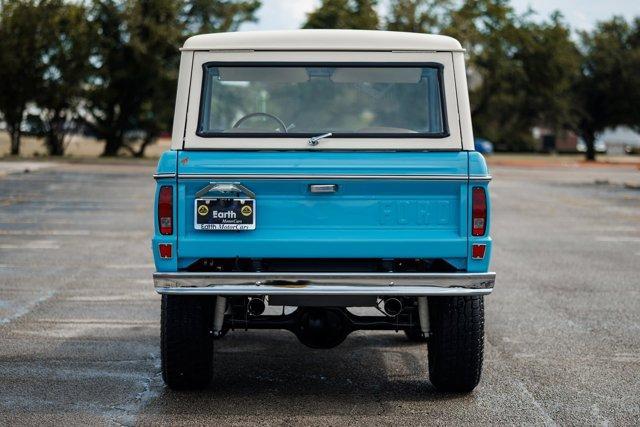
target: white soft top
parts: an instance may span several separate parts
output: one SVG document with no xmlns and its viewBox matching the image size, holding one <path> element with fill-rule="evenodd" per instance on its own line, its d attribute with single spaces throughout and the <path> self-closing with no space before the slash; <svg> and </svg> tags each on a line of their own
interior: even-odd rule
<svg viewBox="0 0 640 427">
<path fill-rule="evenodd" d="M 186 40 L 182 50 L 261 50 L 320 51 L 462 51 L 460 43 L 455 39 L 447 36 L 401 32 L 361 30 L 322 30 L 305 29 L 301 30 L 271 31 L 257 31 L 205 34 L 194 36 Z"/>
</svg>

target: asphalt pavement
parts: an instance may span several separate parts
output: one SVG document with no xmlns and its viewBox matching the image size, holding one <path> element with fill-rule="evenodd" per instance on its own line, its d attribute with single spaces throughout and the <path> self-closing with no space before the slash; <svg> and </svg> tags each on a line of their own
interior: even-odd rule
<svg viewBox="0 0 640 427">
<path fill-rule="evenodd" d="M 440 394 L 433 389 L 427 380 L 427 351 L 425 345 L 408 343 L 403 335 L 390 332 L 356 332 L 334 350 L 314 350 L 304 347 L 288 331 L 233 331 L 216 344 L 214 382 L 202 392 L 174 392 L 164 387 L 159 370 L 159 297 L 153 292 L 151 277 L 153 270 L 149 241 L 152 224 L 153 167 L 149 164 L 47 164 L 3 167 L 0 162 L 0 424 L 76 425 L 83 424 L 274 424 L 349 425 L 396 424 L 495 424 L 630 425 L 640 423 L 640 200 L 640 172 L 630 167 L 570 168 L 494 168 L 492 184 L 494 254 L 491 268 L 498 273 L 495 292 L 486 299 L 485 366 L 480 386 L 470 395 Z"/>
</svg>

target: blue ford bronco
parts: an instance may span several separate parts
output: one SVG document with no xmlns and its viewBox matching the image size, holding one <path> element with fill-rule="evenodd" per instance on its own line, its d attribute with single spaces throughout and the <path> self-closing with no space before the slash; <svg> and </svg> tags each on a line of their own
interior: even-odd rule
<svg viewBox="0 0 640 427">
<path fill-rule="evenodd" d="M 291 331 L 304 344 L 313 348 L 333 348 L 355 330 L 403 331 L 408 339 L 426 347 L 430 382 L 441 391 L 469 392 L 478 384 L 481 374 L 484 334 L 484 295 L 491 294 L 496 274 L 488 271 L 491 249 L 488 183 L 491 179 L 484 159 L 474 148 L 463 51 L 458 41 L 445 36 L 390 32 L 339 30 L 299 30 L 198 35 L 187 40 L 182 49 L 171 148 L 162 155 L 157 166 L 153 247 L 155 288 L 162 296 L 161 323 L 162 375 L 167 386 L 177 389 L 203 388 L 212 380 L 215 341 L 230 331 L 253 329 L 279 329 Z"/>
</svg>

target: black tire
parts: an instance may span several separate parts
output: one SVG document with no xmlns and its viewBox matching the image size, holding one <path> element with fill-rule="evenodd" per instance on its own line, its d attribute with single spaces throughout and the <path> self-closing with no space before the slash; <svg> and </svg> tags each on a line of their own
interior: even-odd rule
<svg viewBox="0 0 640 427">
<path fill-rule="evenodd" d="M 419 343 L 423 343 L 427 342 L 427 338 L 424 336 L 420 327 L 421 326 L 417 326 L 404 330 L 404 332 L 408 340 L 412 342 Z"/>
<path fill-rule="evenodd" d="M 480 381 L 483 357 L 484 331 L 484 307 L 483 296 L 464 296 L 462 297 L 429 297 L 428 301 L 431 333 L 428 342 L 428 353 L 429 375 L 431 383 L 440 391 L 464 393 L 472 391 Z"/>
<path fill-rule="evenodd" d="M 215 297 L 193 296 L 163 295 L 161 309 L 161 360 L 162 376 L 166 385 L 173 389 L 179 390 L 200 389 L 205 387 L 210 383 L 213 372 L 213 337 L 212 332 Z"/>
</svg>

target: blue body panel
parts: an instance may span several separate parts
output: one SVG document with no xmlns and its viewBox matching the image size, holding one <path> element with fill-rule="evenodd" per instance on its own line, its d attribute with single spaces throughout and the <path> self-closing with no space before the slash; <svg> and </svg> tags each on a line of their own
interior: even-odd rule
<svg viewBox="0 0 640 427">
<path fill-rule="evenodd" d="M 158 186 L 175 183 L 174 236 L 159 236 L 157 226 L 153 244 L 157 271 L 175 271 L 200 258 L 263 258 L 445 258 L 461 270 L 487 271 L 489 258 L 479 261 L 469 259 L 471 241 L 490 244 L 489 237 L 469 238 L 470 206 L 468 198 L 471 185 L 486 186 L 486 182 L 470 182 L 465 179 L 453 180 L 417 180 L 328 178 L 268 179 L 263 176 L 257 178 L 229 179 L 224 181 L 240 182 L 256 193 L 256 229 L 251 231 L 207 231 L 194 229 L 194 199 L 197 192 L 213 180 L 205 177 L 194 179 L 159 178 Z M 225 175 L 305 175 L 309 176 L 372 175 L 428 175 L 465 177 L 486 174 L 486 165 L 481 155 L 473 152 L 409 152 L 209 151 L 166 152 L 159 162 L 158 173 Z M 172 260 L 160 260 L 157 252 L 157 243 L 173 242 L 176 249 Z M 339 190 L 333 194 L 314 194 L 309 191 L 309 184 L 335 184 Z"/>
</svg>

